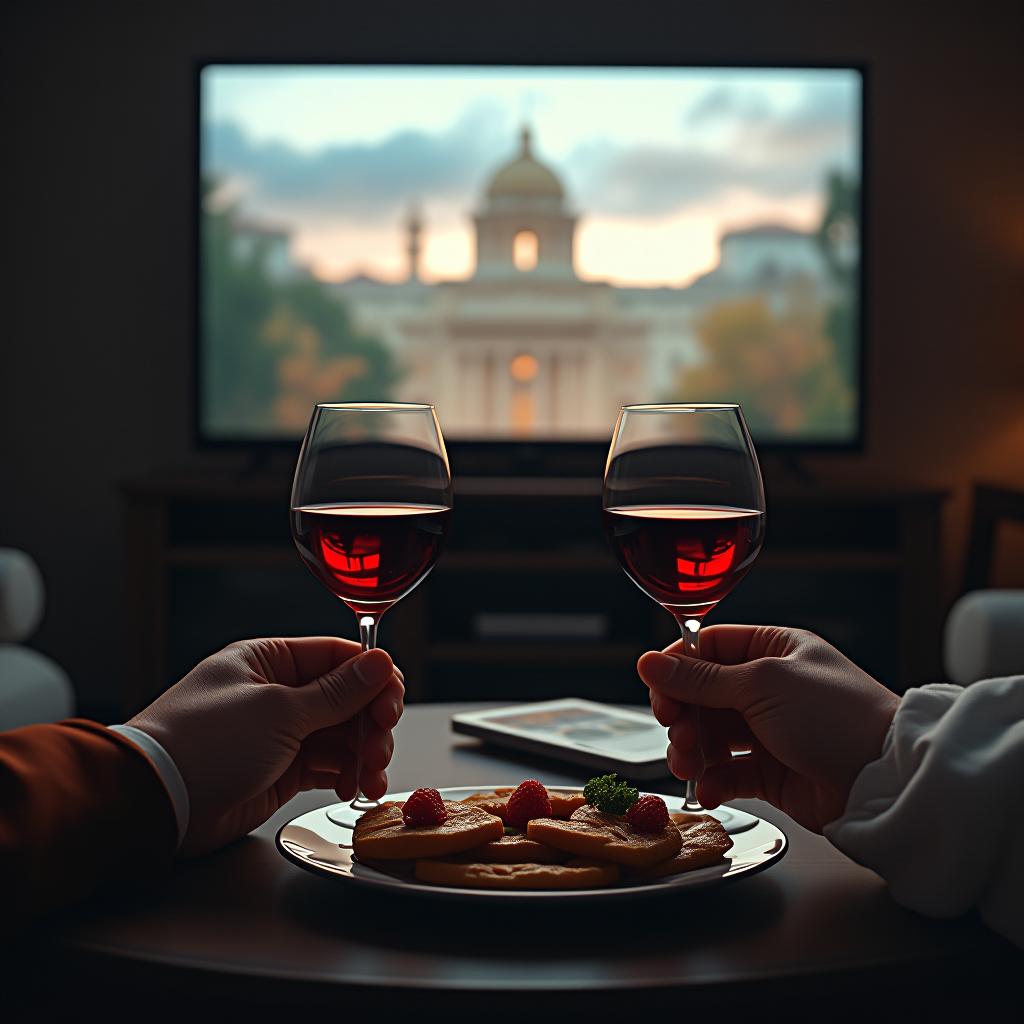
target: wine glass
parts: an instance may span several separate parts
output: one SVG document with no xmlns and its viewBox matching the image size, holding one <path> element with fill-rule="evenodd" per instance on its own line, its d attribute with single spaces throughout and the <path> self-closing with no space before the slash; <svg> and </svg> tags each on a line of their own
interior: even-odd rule
<svg viewBox="0 0 1024 1024">
<path fill-rule="evenodd" d="M 623 569 L 638 587 L 677 619 L 687 655 L 699 658 L 699 632 L 704 617 L 744 577 L 761 549 L 765 527 L 765 500 L 758 461 L 739 405 L 727 404 L 666 404 L 625 406 L 620 411 L 609 451 L 604 480 L 603 498 L 605 533 Z M 685 810 L 700 810 L 694 779 L 687 780 Z"/>
<path fill-rule="evenodd" d="M 341 403 L 316 405 L 298 458 L 291 495 L 292 536 L 302 559 L 317 579 L 356 614 L 363 652 L 376 647 L 377 628 L 382 615 L 422 581 L 436 562 L 447 532 L 452 504 L 452 480 L 445 447 L 435 410 L 431 405 Z M 365 797 L 360 786 L 365 715 L 358 715 L 356 759 L 357 796 L 350 808 L 363 812 L 380 804 Z"/>
</svg>

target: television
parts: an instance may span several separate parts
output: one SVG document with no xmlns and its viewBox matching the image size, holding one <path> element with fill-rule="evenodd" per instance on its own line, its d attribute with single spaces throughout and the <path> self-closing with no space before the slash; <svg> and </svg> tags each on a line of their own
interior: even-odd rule
<svg viewBox="0 0 1024 1024">
<path fill-rule="evenodd" d="M 864 71 L 857 67 L 331 65 L 210 62 L 198 67 L 196 431 L 202 445 L 295 444 L 318 401 L 431 402 L 453 446 L 604 449 L 620 405 L 672 401 L 740 402 L 755 440 L 761 448 L 857 450 L 863 434 L 863 201 Z"/>
</svg>

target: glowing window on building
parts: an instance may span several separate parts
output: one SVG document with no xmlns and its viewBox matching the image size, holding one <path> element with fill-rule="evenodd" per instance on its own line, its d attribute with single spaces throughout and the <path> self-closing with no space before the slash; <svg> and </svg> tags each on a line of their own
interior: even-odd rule
<svg viewBox="0 0 1024 1024">
<path fill-rule="evenodd" d="M 513 432 L 518 435 L 529 435 L 534 431 L 536 416 L 535 398 L 532 391 L 524 389 L 518 389 L 513 394 L 511 400 L 511 416 Z"/>
<path fill-rule="evenodd" d="M 537 267 L 539 246 L 536 233 L 528 230 L 522 230 L 517 233 L 513 240 L 513 262 L 516 269 L 521 272 L 528 272 L 533 270 Z"/>
<path fill-rule="evenodd" d="M 509 363 L 509 372 L 514 381 L 521 384 L 526 384 L 532 381 L 537 377 L 539 370 L 539 363 L 535 357 L 525 352 L 512 358 Z"/>
</svg>

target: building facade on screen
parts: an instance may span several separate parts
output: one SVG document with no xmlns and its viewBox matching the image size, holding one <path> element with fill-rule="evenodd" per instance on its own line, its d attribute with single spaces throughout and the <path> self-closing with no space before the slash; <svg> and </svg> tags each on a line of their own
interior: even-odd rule
<svg viewBox="0 0 1024 1024">
<path fill-rule="evenodd" d="M 386 283 L 363 274 L 333 285 L 359 329 L 382 340 L 396 354 L 402 375 L 394 396 L 399 401 L 431 401 L 442 413 L 446 433 L 453 437 L 588 438 L 606 436 L 621 404 L 682 397 L 688 369 L 700 367 L 706 355 L 699 338 L 699 320 L 709 307 L 755 295 L 777 314 L 809 296 L 824 302 L 834 287 L 819 246 L 813 235 L 778 225 L 760 225 L 721 236 L 719 265 L 686 287 L 626 287 L 579 279 L 574 268 L 575 233 L 585 211 L 575 209 L 558 175 L 537 154 L 538 143 L 524 127 L 513 156 L 484 183 L 477 208 L 469 213 L 475 240 L 475 268 L 467 279 L 429 284 L 420 281 L 419 260 L 429 228 L 429 209 L 411 208 L 403 229 L 409 276 L 403 283 Z"/>
</svg>

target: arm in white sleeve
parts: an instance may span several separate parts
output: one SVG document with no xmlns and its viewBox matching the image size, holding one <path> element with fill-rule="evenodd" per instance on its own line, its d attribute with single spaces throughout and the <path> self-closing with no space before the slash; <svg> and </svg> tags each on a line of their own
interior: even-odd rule
<svg viewBox="0 0 1024 1024">
<path fill-rule="evenodd" d="M 844 815 L 824 828 L 825 835 L 841 850 L 885 879 L 896 902 L 933 917 L 952 917 L 977 908 L 988 925 L 1024 947 L 1024 675 L 985 680 L 965 688 L 940 683 L 909 690 L 900 703 L 880 758 L 863 769 L 854 783 Z"/>
</svg>

